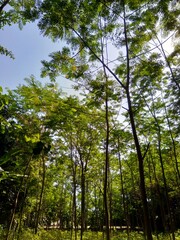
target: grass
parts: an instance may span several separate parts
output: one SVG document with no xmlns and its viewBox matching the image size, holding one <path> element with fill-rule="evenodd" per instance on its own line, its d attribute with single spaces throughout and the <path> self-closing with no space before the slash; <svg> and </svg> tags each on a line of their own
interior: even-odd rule
<svg viewBox="0 0 180 240">
<path fill-rule="evenodd" d="M 31 229 L 25 229 L 20 233 L 19 238 L 17 235 L 13 235 L 13 233 L 10 237 L 9 240 L 75 240 L 74 232 L 72 235 L 70 231 L 51 230 L 45 231 L 47 230 L 41 229 L 39 230 L 38 234 L 35 235 Z M 138 233 L 139 232 L 131 232 L 129 236 L 130 237 L 128 237 L 126 232 L 122 232 L 114 231 L 111 234 L 111 240 L 144 240 L 144 237 L 142 232 Z M 89 232 L 85 232 L 83 236 L 83 240 L 106 240 L 105 234 L 101 232 L 97 232 L 87 231 Z M 158 237 L 154 235 L 152 240 L 170 240 L 171 238 L 169 234 L 159 234 Z M 5 233 L 3 229 L 0 229 L 0 238 L 1 240 L 5 240 Z M 176 232 L 176 240 L 180 240 L 180 230 Z M 78 232 L 77 235 L 77 240 L 81 239 L 80 238 L 80 232 Z"/>
</svg>

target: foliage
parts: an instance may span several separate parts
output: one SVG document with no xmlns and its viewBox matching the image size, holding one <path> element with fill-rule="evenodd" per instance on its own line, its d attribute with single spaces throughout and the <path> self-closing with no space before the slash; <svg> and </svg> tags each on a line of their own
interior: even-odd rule
<svg viewBox="0 0 180 240">
<path fill-rule="evenodd" d="M 14 236 L 31 239 L 70 239 L 71 234 L 82 239 L 125 239 L 144 239 L 143 234 L 129 230 L 142 229 L 148 240 L 166 238 L 166 234 L 174 239 L 179 237 L 175 230 L 180 228 L 180 208 L 179 189 L 180 183 L 179 160 L 180 156 L 179 131 L 179 82 L 178 59 L 179 46 L 175 43 L 174 50 L 168 56 L 163 46 L 166 39 L 160 40 L 160 34 L 168 37 L 174 30 L 178 35 L 178 2 L 166 0 L 150 1 L 103 1 L 46 0 L 38 3 L 11 1 L 13 12 L 3 11 L 1 15 L 7 25 L 9 13 L 13 15 L 15 23 L 21 17 L 24 21 L 38 19 L 38 26 L 45 36 L 50 36 L 52 40 L 63 39 L 69 44 L 61 50 L 50 54 L 50 61 L 43 60 L 42 77 L 49 76 L 51 83 L 43 85 L 32 76 L 26 80 L 27 84 L 5 94 L 0 93 L 0 140 L 1 144 L 0 161 L 0 192 L 3 197 L 0 201 L 1 223 L 8 231 L 7 239 Z M 75 82 L 75 89 L 81 90 L 81 97 L 67 96 L 57 87 L 56 78 L 61 75 Z M 113 226 L 127 226 L 127 231 L 122 233 L 114 231 L 108 236 L 109 223 Z M 117 58 L 112 60 L 109 56 L 112 48 L 117 52 Z M 53 224 L 58 226 L 60 230 L 42 230 L 46 227 L 50 228 Z M 10 52 L 3 48 L 1 52 L 11 56 Z M 106 235 L 99 231 L 106 227 Z M 91 229 L 97 232 L 85 231 Z"/>
<path fill-rule="evenodd" d="M 24 229 L 21 234 L 20 237 L 20 239 L 25 240 L 25 239 L 34 240 L 44 240 L 42 239 L 49 240 L 56 240 L 60 239 L 63 240 L 74 239 L 74 237 L 71 238 L 71 233 L 66 231 L 54 230 L 44 230 L 42 229 L 40 230 L 38 235 L 36 235 L 29 229 Z M 124 239 L 124 240 L 128 239 L 133 240 L 137 239 L 142 240 L 144 239 L 144 236 L 141 234 L 143 233 L 132 232 L 128 238 L 127 233 L 123 232 L 119 233 L 120 232 L 114 232 L 112 238 L 112 240 Z M 86 240 L 90 240 L 95 239 L 100 240 L 104 239 L 103 234 L 102 232 L 89 232 L 89 231 L 84 234 L 84 239 Z M 165 234 L 159 234 L 158 239 L 160 240 L 164 240 L 169 239 L 169 236 Z M 176 234 L 176 239 L 179 240 L 180 238 L 180 236 L 178 232 Z M 3 230 L 1 230 L 1 235 L 0 235 L 2 240 L 4 239 L 3 236 Z M 157 239 L 154 235 L 153 239 L 155 240 Z M 15 240 L 17 239 L 15 238 L 14 238 Z M 79 233 L 78 236 L 79 238 Z"/>
</svg>

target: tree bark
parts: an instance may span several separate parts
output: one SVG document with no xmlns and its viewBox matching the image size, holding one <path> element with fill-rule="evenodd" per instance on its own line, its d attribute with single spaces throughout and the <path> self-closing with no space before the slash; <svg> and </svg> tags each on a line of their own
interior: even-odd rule
<svg viewBox="0 0 180 240">
<path fill-rule="evenodd" d="M 133 110 L 132 109 L 130 95 L 128 90 L 127 93 L 127 97 L 129 113 L 131 125 L 132 130 L 135 144 L 137 153 L 139 169 L 140 181 L 140 186 L 141 198 L 143 207 L 144 223 L 144 229 L 147 240 L 152 240 L 151 226 L 150 222 L 148 206 L 147 202 L 147 198 L 145 184 L 144 172 L 143 159 L 144 161 L 142 154 L 140 146 L 139 141 L 137 134 L 136 128 L 134 120 Z"/>
<path fill-rule="evenodd" d="M 86 195 L 85 183 L 86 179 L 85 174 L 87 165 L 87 161 L 85 164 L 83 161 L 81 152 L 79 151 L 80 160 L 81 164 L 81 234 L 80 238 L 81 240 L 83 239 L 83 235 L 85 228 L 85 222 L 86 222 L 85 218 L 86 216 L 85 217 L 86 203 L 86 198 L 85 193 Z"/>
<path fill-rule="evenodd" d="M 11 229 L 12 231 L 12 227 L 15 216 L 17 205 L 18 205 L 19 195 L 22 188 L 23 182 L 24 184 L 25 177 L 29 168 L 30 163 L 32 159 L 32 156 L 31 156 L 24 171 L 24 174 L 20 184 L 19 189 L 17 193 L 14 205 L 13 211 L 11 217 L 10 223 L 8 228 L 8 232 L 6 238 L 6 240 L 9 240 Z"/>
<path fill-rule="evenodd" d="M 159 125 L 157 122 L 158 126 L 158 134 L 157 132 L 158 138 L 158 148 L 159 156 L 161 167 L 162 172 L 163 180 L 165 191 L 166 200 L 167 204 L 168 213 L 170 222 L 170 229 L 172 233 L 172 236 L 173 240 L 175 240 L 174 227 L 173 221 L 173 217 L 171 211 L 170 203 L 169 200 L 169 196 L 167 187 L 167 183 L 165 173 L 163 161 L 161 149 L 161 130 Z"/>
<path fill-rule="evenodd" d="M 72 142 L 72 138 L 71 141 L 71 160 L 72 164 L 73 178 L 73 199 L 72 214 L 72 233 L 74 228 L 75 234 L 75 240 L 77 240 L 77 219 L 76 204 L 76 163 L 77 162 L 73 161 L 73 153 Z"/>
<path fill-rule="evenodd" d="M 104 189 L 103 194 L 104 202 L 105 220 L 105 226 L 106 236 L 106 240 L 110 240 L 110 213 L 109 209 L 110 205 L 109 200 L 109 177 L 110 170 L 109 169 L 109 135 L 110 131 L 109 120 L 109 108 L 108 103 L 109 99 L 108 92 L 108 77 L 106 71 L 106 69 L 107 65 L 105 64 L 104 53 L 104 45 L 102 37 L 101 40 L 101 53 L 102 59 L 101 61 L 103 69 L 105 81 L 105 120 L 106 130 L 105 149 L 105 162 L 104 181 Z M 100 18 L 100 27 L 102 23 Z"/>
<path fill-rule="evenodd" d="M 148 206 L 147 202 L 147 198 L 145 184 L 144 170 L 143 161 L 144 159 L 142 154 L 140 145 L 138 137 L 134 118 L 134 114 L 131 101 L 130 90 L 129 91 L 130 83 L 130 67 L 128 39 L 127 33 L 126 16 L 124 1 L 123 0 L 124 17 L 123 15 L 124 29 L 125 44 L 126 54 L 126 65 L 127 69 L 126 76 L 126 95 L 128 107 L 128 109 L 130 121 L 132 131 L 135 145 L 137 154 L 139 167 L 140 183 L 140 188 L 142 204 L 143 208 L 144 224 L 144 228 L 145 236 L 148 240 L 152 240 L 152 236 L 150 220 Z"/>
<path fill-rule="evenodd" d="M 40 195 L 38 207 L 36 215 L 35 228 L 35 234 L 37 234 L 39 221 L 40 216 L 41 208 L 43 197 L 44 190 L 45 184 L 45 177 L 46 173 L 45 175 L 46 172 L 45 167 L 46 169 L 45 162 L 45 158 L 43 154 L 42 159 L 42 172 L 43 170 L 42 175 L 42 182 Z"/>
<path fill-rule="evenodd" d="M 85 228 L 85 180 L 84 169 L 82 165 L 81 174 L 81 192 L 82 190 L 81 195 L 81 240 L 83 239 L 83 235 Z"/>
<path fill-rule="evenodd" d="M 120 173 L 121 189 L 122 199 L 124 214 L 126 220 L 127 230 L 127 235 L 129 238 L 129 216 L 128 209 L 125 199 L 124 183 L 123 179 L 122 168 L 121 158 L 120 151 L 120 144 L 119 135 L 118 138 L 118 153 L 119 169 Z"/>
</svg>

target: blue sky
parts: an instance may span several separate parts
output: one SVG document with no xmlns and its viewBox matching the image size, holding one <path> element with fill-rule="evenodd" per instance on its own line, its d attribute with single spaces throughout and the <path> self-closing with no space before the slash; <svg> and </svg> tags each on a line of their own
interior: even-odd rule
<svg viewBox="0 0 180 240">
<path fill-rule="evenodd" d="M 24 26 L 22 30 L 19 29 L 18 25 L 8 26 L 4 27 L 4 30 L 0 30 L 0 45 L 1 45 L 12 51 L 15 57 L 15 61 L 6 56 L 0 55 L 0 85 L 3 89 L 7 88 L 14 89 L 20 84 L 24 84 L 24 78 L 34 75 L 37 80 L 45 81 L 45 79 L 40 79 L 40 70 L 42 67 L 41 60 L 48 60 L 48 56 L 52 51 L 60 50 L 63 46 L 63 42 L 59 41 L 54 43 L 48 38 L 41 35 L 36 23 L 29 23 Z M 67 92 L 74 95 L 74 90 L 71 89 L 71 82 L 61 77 L 58 77 L 57 81 L 62 90 Z M 111 60 L 117 57 L 117 52 L 116 54 L 114 50 L 110 45 L 110 51 L 108 54 Z M 165 49 L 167 50 L 171 49 L 169 41 L 164 44 Z"/>
<path fill-rule="evenodd" d="M 3 89 L 7 88 L 14 89 L 20 84 L 24 84 L 24 78 L 28 77 L 33 74 L 38 80 L 46 81 L 44 79 L 40 79 L 40 70 L 42 66 L 41 60 L 48 60 L 48 56 L 52 51 L 60 50 L 63 46 L 63 42 L 59 41 L 59 42 L 54 43 L 48 38 L 41 35 L 39 30 L 35 23 L 29 23 L 20 30 L 18 26 L 19 25 L 7 26 L 3 29 L 5 30 L 0 30 L 0 45 L 1 45 L 12 51 L 15 57 L 15 61 L 6 56 L 0 55 L 0 85 Z M 71 82 L 63 78 L 59 78 L 58 81 L 60 87 L 65 91 L 71 91 Z"/>
</svg>

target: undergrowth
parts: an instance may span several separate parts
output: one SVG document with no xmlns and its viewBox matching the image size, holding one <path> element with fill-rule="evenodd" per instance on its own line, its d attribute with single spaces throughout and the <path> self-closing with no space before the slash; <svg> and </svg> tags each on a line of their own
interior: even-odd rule
<svg viewBox="0 0 180 240">
<path fill-rule="evenodd" d="M 73 232 L 68 231 L 52 230 L 48 230 L 40 229 L 37 234 L 33 234 L 35 233 L 30 229 L 23 229 L 20 234 L 15 233 L 11 233 L 9 239 L 10 240 L 75 240 L 75 233 Z M 111 240 L 144 240 L 144 237 L 142 232 L 131 232 L 128 237 L 126 232 L 122 232 L 114 231 L 111 234 Z M 83 240 L 106 240 L 106 235 L 102 232 L 98 232 L 88 231 L 83 234 Z M 171 238 L 170 234 L 158 234 L 157 236 L 153 235 L 153 240 L 170 240 Z M 5 240 L 6 238 L 6 234 L 5 230 L 1 229 L 0 230 L 0 238 L 1 240 Z M 176 232 L 176 240 L 180 240 L 180 230 Z M 77 232 L 77 240 L 81 239 L 80 238 L 80 232 Z"/>
</svg>

